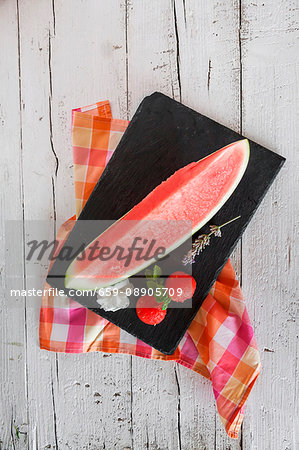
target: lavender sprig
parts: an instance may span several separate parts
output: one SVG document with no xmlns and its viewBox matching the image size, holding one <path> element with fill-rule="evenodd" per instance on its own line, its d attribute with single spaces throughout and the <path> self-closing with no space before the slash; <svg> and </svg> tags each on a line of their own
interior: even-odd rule
<svg viewBox="0 0 299 450">
<path fill-rule="evenodd" d="M 208 234 L 203 234 L 198 237 L 194 242 L 190 251 L 185 256 L 182 261 L 184 265 L 191 264 L 195 263 L 195 258 L 204 248 L 210 244 L 210 240 L 212 235 L 216 237 L 221 237 L 221 228 L 227 225 L 240 218 L 242 216 L 238 216 L 233 219 L 230 220 L 221 225 L 210 225 L 210 233 Z"/>
</svg>

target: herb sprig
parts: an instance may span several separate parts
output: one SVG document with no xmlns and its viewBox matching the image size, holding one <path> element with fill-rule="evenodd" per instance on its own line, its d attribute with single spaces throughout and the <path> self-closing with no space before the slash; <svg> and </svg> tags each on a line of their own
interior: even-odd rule
<svg viewBox="0 0 299 450">
<path fill-rule="evenodd" d="M 155 300 L 160 304 L 162 303 L 161 309 L 166 310 L 171 300 L 167 293 L 167 289 L 164 286 L 164 282 L 161 278 L 162 272 L 161 268 L 157 265 L 155 265 L 152 272 L 149 268 L 145 272 L 147 285 L 148 289 L 152 289 Z"/>
<path fill-rule="evenodd" d="M 240 218 L 242 216 L 238 216 L 226 222 L 221 225 L 210 225 L 210 233 L 208 234 L 203 234 L 198 237 L 194 242 L 190 251 L 185 256 L 182 261 L 185 266 L 189 264 L 193 264 L 195 261 L 196 256 L 207 246 L 210 244 L 210 240 L 213 234 L 216 237 L 221 237 L 221 229 L 225 226 Z"/>
</svg>

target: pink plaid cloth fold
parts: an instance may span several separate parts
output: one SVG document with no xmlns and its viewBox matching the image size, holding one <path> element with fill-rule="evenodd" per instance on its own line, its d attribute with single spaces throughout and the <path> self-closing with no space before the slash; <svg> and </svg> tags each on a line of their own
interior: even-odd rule
<svg viewBox="0 0 299 450">
<path fill-rule="evenodd" d="M 93 351 L 101 351 L 113 353 L 124 353 L 147 358 L 169 361 L 175 361 L 211 380 L 219 414 L 229 436 L 236 439 L 242 422 L 244 404 L 260 372 L 260 358 L 253 332 L 239 284 L 229 260 L 190 326 L 176 351 L 173 355 L 164 355 L 126 332 L 65 296 L 53 296 L 50 292 L 43 298 L 40 315 L 40 347 L 50 351 L 72 353 L 81 353 Z M 108 100 L 85 107 L 73 110 L 72 127 L 75 183 L 76 212 L 78 216 L 128 125 L 128 121 L 113 119 Z M 61 226 L 57 238 L 62 246 L 76 221 L 75 215 Z"/>
</svg>

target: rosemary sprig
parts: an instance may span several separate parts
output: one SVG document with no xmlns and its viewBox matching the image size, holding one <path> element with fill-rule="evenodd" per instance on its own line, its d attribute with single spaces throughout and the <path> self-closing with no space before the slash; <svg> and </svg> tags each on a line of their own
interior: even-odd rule
<svg viewBox="0 0 299 450">
<path fill-rule="evenodd" d="M 195 258 L 204 248 L 210 244 L 210 240 L 212 235 L 216 237 L 221 237 L 221 229 L 225 226 L 240 218 L 242 216 L 238 216 L 226 222 L 221 225 L 210 225 L 210 233 L 208 234 L 203 234 L 198 237 L 194 242 L 190 251 L 185 256 L 182 261 L 184 265 L 191 264 L 195 263 Z"/>
</svg>

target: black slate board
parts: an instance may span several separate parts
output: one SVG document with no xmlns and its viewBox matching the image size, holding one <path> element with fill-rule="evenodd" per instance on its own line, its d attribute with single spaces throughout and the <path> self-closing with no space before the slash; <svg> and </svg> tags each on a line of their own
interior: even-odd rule
<svg viewBox="0 0 299 450">
<path fill-rule="evenodd" d="M 196 112 L 160 93 L 154 93 L 142 101 L 112 157 L 83 210 L 65 245 L 76 247 L 76 243 L 84 241 L 89 242 L 98 236 L 83 236 L 79 225 L 85 220 L 117 220 L 127 212 L 159 184 L 180 168 L 193 161 L 197 161 L 222 147 L 242 138 L 239 134 Z M 241 218 L 224 230 L 222 239 L 214 239 L 211 245 L 200 254 L 192 268 L 197 285 L 191 308 L 177 309 L 169 309 L 164 321 L 154 327 L 142 323 L 138 318 L 134 308 L 122 310 L 114 313 L 102 311 L 94 299 L 94 307 L 89 308 L 163 353 L 172 355 L 247 225 L 284 162 L 284 158 L 250 140 L 250 159 L 245 173 L 239 185 L 231 197 L 214 217 L 210 223 L 220 224 L 241 214 Z M 62 262 L 57 260 L 50 271 L 47 281 L 50 285 L 64 290 L 64 275 L 69 263 Z M 84 305 L 84 298 L 78 297 L 74 299 Z"/>
</svg>

